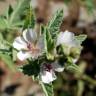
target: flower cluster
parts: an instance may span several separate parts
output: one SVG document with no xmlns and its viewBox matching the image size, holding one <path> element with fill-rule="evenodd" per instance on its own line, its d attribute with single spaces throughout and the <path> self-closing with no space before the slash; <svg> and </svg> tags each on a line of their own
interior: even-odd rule
<svg viewBox="0 0 96 96">
<path fill-rule="evenodd" d="M 29 59 L 30 58 L 34 59 L 38 59 L 39 57 L 43 55 L 44 49 L 45 48 L 44 41 L 44 36 L 42 35 L 38 35 L 37 32 L 36 32 L 32 29 L 27 29 L 23 31 L 23 35 L 16 38 L 13 43 L 13 47 L 17 49 L 19 52 L 17 54 L 18 59 L 23 60 Z M 63 32 L 60 32 L 57 36 L 56 42 L 55 46 L 56 44 L 56 48 L 61 45 L 64 46 L 64 50 L 63 50 L 66 56 L 70 56 L 71 53 L 79 53 L 75 50 L 73 49 L 79 49 L 81 48 L 80 44 L 75 38 L 74 33 L 67 31 Z M 49 83 L 55 80 L 56 78 L 55 71 L 60 72 L 62 72 L 64 69 L 64 63 L 63 65 L 61 64 L 60 63 L 58 59 L 55 59 L 57 60 L 53 60 L 52 62 L 47 62 L 47 61 L 44 63 L 40 65 L 40 71 L 39 75 L 41 80 L 43 81 L 41 82 L 48 83 Z M 72 58 L 72 62 L 75 63 L 77 61 L 78 57 L 79 56 L 73 56 Z M 59 53 L 55 52 L 55 55 Z M 79 52 L 80 54 L 80 49 Z M 62 62 L 65 63 L 67 62 Z"/>
</svg>

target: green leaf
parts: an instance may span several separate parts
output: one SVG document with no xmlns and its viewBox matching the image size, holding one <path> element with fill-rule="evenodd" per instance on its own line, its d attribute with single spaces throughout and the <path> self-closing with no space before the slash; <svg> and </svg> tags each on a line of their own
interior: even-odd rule
<svg viewBox="0 0 96 96">
<path fill-rule="evenodd" d="M 79 36 L 75 36 L 75 38 L 81 45 L 82 43 L 87 37 L 87 35 L 77 35 Z"/>
<path fill-rule="evenodd" d="M 11 57 L 10 56 L 6 54 L 1 54 L 0 52 L 0 57 L 7 65 L 14 73 L 15 69 L 14 64 Z"/>
<path fill-rule="evenodd" d="M 48 59 L 52 59 L 53 61 L 54 55 L 53 54 L 55 45 L 54 44 L 54 40 L 53 40 L 51 35 L 48 29 L 48 28 L 45 27 L 44 32 L 44 38 L 45 46 L 45 50 L 47 58 Z"/>
<path fill-rule="evenodd" d="M 30 28 L 34 28 L 35 26 L 35 20 L 36 22 L 34 12 L 31 7 L 31 5 L 27 11 L 26 17 L 23 29 Z"/>
<path fill-rule="evenodd" d="M 0 51 L 4 52 L 5 50 L 5 52 L 8 51 L 9 48 L 6 44 L 6 42 L 3 37 L 1 33 L 0 34 Z"/>
<path fill-rule="evenodd" d="M 34 60 L 36 61 L 30 61 L 29 64 L 24 65 L 18 69 L 20 70 L 26 75 L 30 76 L 35 75 L 33 76 L 38 76 L 38 75 L 40 71 L 40 67 L 39 66 L 41 65 L 38 64 L 38 60 Z"/>
<path fill-rule="evenodd" d="M 20 18 L 20 17 L 28 6 L 29 6 L 30 2 L 30 0 L 18 0 L 18 2 L 15 7 L 14 10 L 11 15 L 10 18 L 9 22 L 10 26 L 14 23 L 13 22 L 17 21 L 18 19 L 19 18 Z M 19 20 L 20 20 L 20 19 L 19 19 Z"/>
<path fill-rule="evenodd" d="M 78 74 L 81 74 L 82 73 L 79 67 L 75 64 L 70 63 L 69 65 L 68 62 L 65 66 L 65 69 L 70 72 Z"/>
<path fill-rule="evenodd" d="M 48 84 L 43 84 L 45 83 L 40 82 L 40 84 L 45 94 L 45 96 L 54 96 L 53 87 L 52 83 Z"/>
<path fill-rule="evenodd" d="M 49 53 L 52 49 L 52 52 L 54 47 L 54 42 L 50 33 L 46 27 L 46 38 L 47 50 Z"/>
<path fill-rule="evenodd" d="M 54 44 L 53 41 L 52 37 L 50 33 L 46 27 L 45 26 L 43 31 L 45 32 L 43 32 L 44 36 L 45 49 L 46 53 L 52 51 L 53 45 Z"/>
<path fill-rule="evenodd" d="M 60 30 L 61 23 L 62 23 L 64 15 L 63 17 L 63 10 L 60 10 L 56 12 L 56 13 L 48 24 L 48 28 L 52 36 L 52 38 L 56 38 L 57 35 Z"/>
<path fill-rule="evenodd" d="M 0 17 L 0 30 L 3 30 L 7 28 L 7 23 L 6 19 L 5 19 L 2 17 Z"/>
<path fill-rule="evenodd" d="M 18 26 L 23 26 L 24 25 L 24 21 L 22 20 L 23 21 L 18 21 L 12 24 L 11 27 L 14 29 L 18 28 Z"/>
<path fill-rule="evenodd" d="M 4 40 L 3 39 L 3 37 L 1 33 L 0 34 L 0 41 Z"/>
<path fill-rule="evenodd" d="M 94 1 L 92 0 L 85 0 L 84 2 L 86 7 L 88 11 L 88 13 L 92 13 L 94 8 L 95 8 Z"/>
<path fill-rule="evenodd" d="M 17 3 L 15 7 L 13 9 L 11 5 L 8 7 L 7 11 L 2 17 L 2 19 L 0 16 L 0 28 L 1 30 L 5 30 L 6 28 L 7 32 L 10 28 L 11 29 L 13 30 L 18 28 L 19 27 L 24 25 L 24 22 L 23 22 L 25 18 L 25 13 L 24 13 L 29 6 L 30 4 L 30 0 L 17 0 Z M 13 32 L 12 30 L 11 32 Z"/>
</svg>

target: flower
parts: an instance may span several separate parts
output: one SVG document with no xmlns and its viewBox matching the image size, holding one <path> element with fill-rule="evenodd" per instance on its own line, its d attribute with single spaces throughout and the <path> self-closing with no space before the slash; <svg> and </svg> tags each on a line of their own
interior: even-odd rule
<svg viewBox="0 0 96 96">
<path fill-rule="evenodd" d="M 64 51 L 66 55 L 68 55 L 72 54 L 70 55 L 75 54 L 75 56 L 73 56 L 77 58 L 74 58 L 73 57 L 73 62 L 74 64 L 77 60 L 77 59 L 79 56 L 81 48 L 80 44 L 75 38 L 74 33 L 70 32 L 66 30 L 65 32 L 61 32 L 58 34 L 56 46 L 60 46 L 58 45 L 63 44 L 64 46 Z M 74 51 L 74 49 L 75 49 L 75 50 Z"/>
<path fill-rule="evenodd" d="M 47 84 L 52 82 L 53 81 L 57 78 L 55 74 L 55 71 L 60 72 L 62 72 L 64 70 L 64 66 L 63 68 L 62 66 L 57 63 L 59 62 L 53 62 L 55 63 L 48 64 L 44 64 L 41 66 L 41 70 L 40 75 L 42 82 L 47 83 Z"/>
<path fill-rule="evenodd" d="M 61 44 L 65 44 L 66 46 L 73 47 L 79 46 L 79 42 L 77 42 L 77 40 L 75 38 L 74 33 L 70 32 L 66 30 L 65 32 L 60 32 L 57 39 L 57 45 L 56 43 L 57 46 Z"/>
<path fill-rule="evenodd" d="M 42 54 L 44 48 L 44 44 L 43 41 L 44 43 L 42 36 L 39 36 L 39 38 L 36 32 L 35 32 L 31 29 L 25 29 L 23 32 L 23 36 L 16 37 L 16 38 L 13 43 L 13 47 L 17 49 L 18 50 L 20 51 L 17 53 L 17 57 L 22 61 L 28 58 L 33 57 L 31 58 L 36 58 L 40 55 Z"/>
</svg>

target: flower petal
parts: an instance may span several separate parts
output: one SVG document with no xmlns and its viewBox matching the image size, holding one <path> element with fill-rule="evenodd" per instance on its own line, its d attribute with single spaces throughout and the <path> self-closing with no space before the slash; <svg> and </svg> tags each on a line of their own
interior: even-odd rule
<svg viewBox="0 0 96 96">
<path fill-rule="evenodd" d="M 76 59 L 72 59 L 73 63 L 75 64 L 78 60 L 78 58 L 74 58 Z"/>
<path fill-rule="evenodd" d="M 25 29 L 23 32 L 23 36 L 26 41 L 28 42 L 35 43 L 37 39 L 37 33 L 35 32 L 31 29 Z"/>
<path fill-rule="evenodd" d="M 42 53 L 44 50 L 44 40 L 43 36 L 41 36 L 38 41 L 37 43 L 37 47 L 40 49 L 40 53 Z"/>
<path fill-rule="evenodd" d="M 16 38 L 13 43 L 13 47 L 19 50 L 24 49 L 28 48 L 27 47 L 27 44 L 26 43 L 23 39 L 23 38 L 19 36 L 19 37 Z"/>
<path fill-rule="evenodd" d="M 60 32 L 57 39 L 57 46 L 61 44 L 63 44 L 71 46 L 77 46 L 77 43 L 74 36 L 74 33 L 67 31 L 63 32 Z"/>
<path fill-rule="evenodd" d="M 50 83 L 56 79 L 56 76 L 54 72 L 53 71 L 49 72 L 48 71 L 44 71 L 43 75 L 41 72 L 41 80 L 45 83 Z"/>
<path fill-rule="evenodd" d="M 64 67 L 62 66 L 57 62 L 53 63 L 52 62 L 53 69 L 58 72 L 63 72 L 64 71 Z"/>
<path fill-rule="evenodd" d="M 23 51 L 21 51 L 17 53 L 18 60 L 19 58 L 21 61 L 26 60 L 26 59 L 31 57 L 31 54 L 27 52 Z"/>
</svg>

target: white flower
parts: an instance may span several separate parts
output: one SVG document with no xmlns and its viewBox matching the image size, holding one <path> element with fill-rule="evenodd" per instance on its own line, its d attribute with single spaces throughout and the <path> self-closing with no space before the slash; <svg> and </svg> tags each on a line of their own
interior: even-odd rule
<svg viewBox="0 0 96 96">
<path fill-rule="evenodd" d="M 41 70 L 40 74 L 42 82 L 46 83 L 50 83 L 56 79 L 57 78 L 55 74 L 55 71 L 60 72 L 62 72 L 64 69 L 64 67 L 63 67 L 56 62 L 54 63 L 48 64 L 44 64 L 41 66 Z"/>
<path fill-rule="evenodd" d="M 31 29 L 27 29 L 23 31 L 23 36 L 20 36 L 15 39 L 13 43 L 13 47 L 17 49 L 18 50 L 20 51 L 17 53 L 17 57 L 22 61 L 28 58 L 33 57 L 31 58 L 36 58 L 40 55 L 42 54 L 44 47 L 43 39 L 41 35 L 39 38 L 36 32 L 35 32 Z"/>
<path fill-rule="evenodd" d="M 57 46 L 61 44 L 65 45 L 64 46 L 64 51 L 66 55 L 75 54 L 76 55 L 74 59 L 73 57 L 73 63 L 76 63 L 78 59 L 80 54 L 81 46 L 79 42 L 75 39 L 75 37 L 74 33 L 70 32 L 66 30 L 65 32 L 61 32 L 58 34 L 57 41 L 57 45 L 56 43 Z M 76 50 L 73 50 L 74 49 Z M 78 55 L 78 56 L 77 57 L 77 55 Z"/>
<path fill-rule="evenodd" d="M 79 44 L 76 40 L 74 35 L 75 34 L 66 30 L 65 32 L 60 32 L 57 39 L 57 46 L 61 44 L 63 44 L 70 47 L 75 47 L 79 45 Z"/>
</svg>

